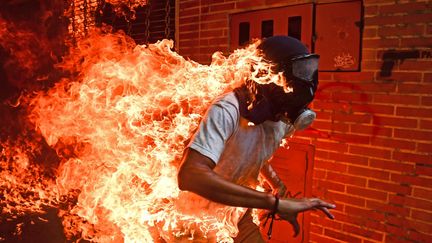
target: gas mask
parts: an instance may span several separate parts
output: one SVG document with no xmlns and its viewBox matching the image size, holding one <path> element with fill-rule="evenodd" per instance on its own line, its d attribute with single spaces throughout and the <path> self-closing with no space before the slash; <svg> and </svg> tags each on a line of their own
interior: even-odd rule
<svg viewBox="0 0 432 243">
<path fill-rule="evenodd" d="M 312 124 L 316 117 L 316 113 L 308 108 L 304 108 L 304 109 L 299 110 L 293 119 L 289 118 L 290 116 L 286 114 L 281 114 L 277 116 L 279 120 L 289 125 L 293 125 L 295 129 L 300 131 L 305 129 L 309 127 Z"/>
<path fill-rule="evenodd" d="M 318 85 L 318 71 L 319 55 L 313 54 L 308 54 L 306 55 L 297 56 L 287 61 L 284 61 L 279 64 L 279 68 L 284 74 L 288 82 L 288 86 L 293 87 L 293 93 L 280 94 L 276 97 L 278 100 L 274 102 L 278 110 L 280 119 L 281 120 L 294 126 L 296 130 L 303 130 L 310 126 L 316 117 L 316 113 L 308 108 L 308 106 L 313 99 Z"/>
</svg>

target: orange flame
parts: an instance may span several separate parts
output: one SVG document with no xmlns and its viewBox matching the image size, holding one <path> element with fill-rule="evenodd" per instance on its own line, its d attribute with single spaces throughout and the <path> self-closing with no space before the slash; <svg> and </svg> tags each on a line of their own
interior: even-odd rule
<svg viewBox="0 0 432 243">
<path fill-rule="evenodd" d="M 31 150 L 31 147 L 27 147 L 28 151 L 23 151 L 21 148 L 9 143 L 1 144 L 0 157 L 0 187 L 2 190 L 1 204 L 2 208 L 1 215 L 22 215 L 28 212 L 44 212 L 43 206 L 51 205 L 55 203 L 56 196 L 53 181 L 44 175 L 41 168 L 33 164 L 29 155 L 36 152 Z"/>
<path fill-rule="evenodd" d="M 133 20 L 135 17 L 135 9 L 139 7 L 141 7 L 147 5 L 147 0 L 130 0 L 126 2 L 127 1 L 117 0 L 107 0 L 106 2 L 111 4 L 113 7 L 115 12 L 119 15 L 125 15 L 129 16 L 131 14 L 126 14 L 125 12 L 127 8 L 127 12 L 132 12 L 132 15 L 130 16 Z"/>
<path fill-rule="evenodd" d="M 64 15 L 70 19 L 70 23 L 68 27 L 70 35 L 77 39 L 84 38 L 87 33 L 87 29 L 94 27 L 96 23 L 96 15 L 101 11 L 103 11 L 104 4 L 110 4 L 114 11 L 116 15 L 125 17 L 127 21 L 135 20 L 136 16 L 136 8 L 141 7 L 147 5 L 147 0 L 130 0 L 126 1 L 116 0 L 108 0 L 104 1 L 92 0 L 69 0 L 69 8 L 65 11 Z"/>
<path fill-rule="evenodd" d="M 45 93 L 40 93 L 30 102 L 32 108 L 30 118 L 49 146 L 55 149 L 61 160 L 55 181 L 43 178 L 37 168 L 28 166 L 30 160 L 23 151 L 14 151 L 6 144 L 1 154 L 17 163 L 14 171 L 2 169 L 8 164 L 1 162 L 3 182 L 19 192 L 32 186 L 38 194 L 37 198 L 18 208 L 7 202 L 14 209 L 22 212 L 39 210 L 41 204 L 60 207 L 65 232 L 67 236 L 80 235 L 84 239 L 100 242 L 151 242 L 160 237 L 168 241 L 205 238 L 211 241 L 230 242 L 237 231 L 236 224 L 245 209 L 216 205 L 210 206 L 199 197 L 187 192 L 180 192 L 177 186 L 177 167 L 187 140 L 198 125 L 203 113 L 214 98 L 230 90 L 249 79 L 262 83 L 269 82 L 282 83 L 280 74 L 270 74 L 271 65 L 265 62 L 257 50 L 257 42 L 226 57 L 216 52 L 210 65 L 202 65 L 184 58 L 172 51 L 173 41 L 165 40 L 148 46 L 137 45 L 124 34 L 102 34 L 95 30 L 85 39 L 81 40 L 61 66 L 74 74 L 74 78 L 63 79 Z M 76 203 L 61 207 L 62 200 L 68 197 L 76 197 Z M 12 194 L 7 197 L 20 202 L 16 195 Z M 41 184 L 31 184 L 42 179 Z M 268 75 L 264 79 L 262 73 Z"/>
</svg>

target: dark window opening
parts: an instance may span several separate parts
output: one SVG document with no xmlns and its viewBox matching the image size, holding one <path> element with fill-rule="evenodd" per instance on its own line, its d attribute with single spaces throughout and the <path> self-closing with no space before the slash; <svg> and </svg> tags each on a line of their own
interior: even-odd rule
<svg viewBox="0 0 432 243">
<path fill-rule="evenodd" d="M 264 38 L 270 37 L 273 36 L 273 20 L 264 20 L 266 21 L 262 21 L 261 28 L 261 37 Z"/>
<path fill-rule="evenodd" d="M 288 36 L 290 36 L 299 40 L 301 40 L 301 28 L 302 20 L 301 16 L 294 16 L 288 18 Z"/>
<path fill-rule="evenodd" d="M 250 23 L 248 22 L 241 22 L 239 25 L 239 46 L 242 46 L 248 43 L 249 42 L 250 34 Z"/>
</svg>

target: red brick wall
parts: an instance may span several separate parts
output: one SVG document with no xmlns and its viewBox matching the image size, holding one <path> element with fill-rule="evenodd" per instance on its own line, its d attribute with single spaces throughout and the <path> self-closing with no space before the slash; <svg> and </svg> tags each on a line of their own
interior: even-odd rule
<svg viewBox="0 0 432 243">
<path fill-rule="evenodd" d="M 336 203 L 335 220 L 327 220 L 319 214 L 313 214 L 310 236 L 312 242 L 430 242 L 432 238 L 432 51 L 432 4 L 431 0 L 420 1 L 365 0 L 365 24 L 362 43 L 362 55 L 361 72 L 321 72 L 319 92 L 313 106 L 319 117 L 313 125 L 314 130 L 300 134 L 293 139 L 316 145 L 313 194 Z M 246 1 L 224 0 L 180 0 L 179 5 L 179 34 L 178 45 L 180 54 L 202 63 L 209 63 L 212 52 L 219 51 L 228 52 L 229 35 L 228 18 L 229 13 L 309 2 L 305 1 L 259 0 Z M 381 77 L 381 67 L 383 63 L 383 54 L 391 50 L 396 52 L 413 51 L 418 53 L 418 57 L 396 62 L 389 77 Z"/>
</svg>

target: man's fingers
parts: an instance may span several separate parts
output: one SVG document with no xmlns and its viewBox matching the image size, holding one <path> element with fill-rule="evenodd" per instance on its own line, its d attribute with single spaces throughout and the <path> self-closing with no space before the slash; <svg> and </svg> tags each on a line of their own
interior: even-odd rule
<svg viewBox="0 0 432 243">
<path fill-rule="evenodd" d="M 318 209 L 325 213 L 328 218 L 333 219 L 335 218 L 333 214 L 330 212 L 328 208 L 324 207 L 317 207 Z"/>
<path fill-rule="evenodd" d="M 336 205 L 334 204 L 329 203 L 322 201 L 321 200 L 320 206 L 323 207 L 327 208 L 328 209 L 332 209 L 336 208 Z"/>
<path fill-rule="evenodd" d="M 320 200 L 322 199 L 315 198 L 311 198 L 313 199 L 309 199 L 313 206 L 314 204 L 314 207 L 323 207 L 332 209 L 336 207 L 336 205 Z"/>
<path fill-rule="evenodd" d="M 319 199 L 315 198 L 311 198 L 313 199 L 304 199 L 298 203 L 297 210 L 300 212 L 306 211 L 319 207 L 326 207 L 333 208 L 334 206 L 334 205 L 324 202 Z"/>
<path fill-rule="evenodd" d="M 294 237 L 295 237 L 299 234 L 300 228 L 299 224 L 297 220 L 297 217 L 296 217 L 291 220 L 289 220 L 289 222 L 292 226 L 294 231 Z"/>
<path fill-rule="evenodd" d="M 310 200 L 312 203 L 312 205 L 316 205 L 315 208 L 321 210 L 325 215 L 331 219 L 334 219 L 334 215 L 328 210 L 336 207 L 334 204 L 328 203 L 317 198 L 314 198 Z"/>
</svg>

